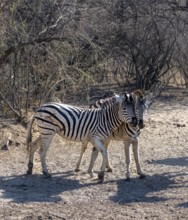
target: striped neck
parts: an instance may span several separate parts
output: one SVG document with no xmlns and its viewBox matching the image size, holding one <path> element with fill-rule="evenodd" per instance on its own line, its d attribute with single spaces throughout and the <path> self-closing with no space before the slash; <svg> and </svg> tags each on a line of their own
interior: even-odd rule
<svg viewBox="0 0 188 220">
<path fill-rule="evenodd" d="M 99 123 L 99 128 L 103 134 L 105 134 L 107 136 L 116 129 L 122 124 L 122 122 L 119 117 L 118 113 L 119 109 L 119 105 L 118 103 L 114 103 L 113 105 L 107 107 L 100 110 L 101 111 Z"/>
</svg>

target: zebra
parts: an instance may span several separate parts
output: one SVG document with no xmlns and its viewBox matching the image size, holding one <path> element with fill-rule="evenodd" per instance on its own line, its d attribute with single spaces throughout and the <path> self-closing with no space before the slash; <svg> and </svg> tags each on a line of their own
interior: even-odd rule
<svg viewBox="0 0 188 220">
<path fill-rule="evenodd" d="M 150 97 L 148 96 L 144 96 L 143 92 L 140 90 L 136 90 L 131 94 L 133 98 L 134 102 L 135 113 L 138 120 L 138 124 L 136 127 L 129 124 L 125 122 L 120 125 L 117 129 L 113 131 L 109 137 L 105 140 L 104 144 L 107 149 L 111 140 L 122 141 L 124 142 L 124 146 L 126 161 L 127 168 L 126 177 L 127 180 L 130 180 L 130 147 L 132 143 L 134 157 L 136 164 L 137 172 L 140 177 L 140 178 L 144 178 L 145 176 L 141 168 L 139 160 L 139 150 L 138 146 L 139 140 L 139 136 L 141 132 L 140 129 L 142 129 L 145 127 L 144 118 L 145 113 L 147 110 L 150 103 Z M 88 172 L 92 178 L 93 175 L 93 170 L 92 170 L 96 159 L 98 155 L 98 151 L 94 146 L 93 149 L 90 164 L 88 170 Z M 83 142 L 80 154 L 80 156 L 76 164 L 75 172 L 79 172 L 80 170 L 80 166 L 82 159 L 84 153 L 87 148 L 87 146 L 88 142 Z M 100 99 L 102 100 L 99 100 L 94 103 L 90 104 L 90 107 L 95 108 L 99 108 L 103 107 L 104 99 Z M 112 169 L 108 159 L 106 166 L 107 168 L 107 172 L 112 172 Z"/>
<path fill-rule="evenodd" d="M 32 174 L 34 154 L 36 150 L 40 147 L 39 152 L 40 156 L 43 176 L 50 177 L 51 175 L 48 171 L 45 159 L 48 150 L 52 141 L 53 137 L 57 134 L 63 138 L 69 140 L 83 142 L 91 142 L 95 148 L 99 150 L 103 156 L 103 160 L 101 168 L 101 172 L 98 173 L 99 182 L 103 182 L 104 176 L 105 166 L 108 160 L 108 154 L 107 150 L 104 145 L 104 141 L 121 123 L 126 122 L 132 124 L 132 126 L 137 126 L 137 119 L 134 112 L 133 104 L 133 100 L 129 94 L 122 95 L 116 95 L 106 100 L 104 106 L 99 109 L 84 109 L 77 107 L 65 104 L 59 103 L 47 103 L 43 105 L 36 111 L 31 120 L 28 127 L 27 142 L 27 146 L 29 153 L 29 158 L 27 174 Z M 36 140 L 32 142 L 32 128 L 34 121 L 37 125 L 39 129 L 39 136 Z"/>
</svg>

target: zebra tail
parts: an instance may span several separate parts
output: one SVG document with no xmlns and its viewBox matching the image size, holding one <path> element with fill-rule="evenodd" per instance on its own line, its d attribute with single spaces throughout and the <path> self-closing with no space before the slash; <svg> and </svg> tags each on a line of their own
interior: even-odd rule
<svg viewBox="0 0 188 220">
<path fill-rule="evenodd" d="M 30 144 L 32 141 L 32 126 L 35 119 L 35 115 L 33 115 L 29 123 L 28 128 L 27 137 L 26 139 L 27 151 L 31 150 L 30 149 Z"/>
</svg>

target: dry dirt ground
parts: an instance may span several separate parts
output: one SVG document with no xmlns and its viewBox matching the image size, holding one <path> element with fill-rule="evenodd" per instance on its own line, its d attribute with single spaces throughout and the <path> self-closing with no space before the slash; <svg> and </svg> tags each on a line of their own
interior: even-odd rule
<svg viewBox="0 0 188 220">
<path fill-rule="evenodd" d="M 130 182 L 125 181 L 125 161 L 123 145 L 121 142 L 111 142 L 109 149 L 109 153 L 113 169 L 113 173 L 106 173 L 104 184 L 97 184 L 96 180 L 97 174 L 92 180 L 86 173 L 90 157 L 91 150 L 91 146 L 89 146 L 84 156 L 80 174 L 74 172 L 75 165 L 78 158 L 81 147 L 81 143 L 66 142 L 56 137 L 49 151 L 47 159 L 47 163 L 52 175 L 51 179 L 44 178 L 41 174 L 41 167 L 38 155 L 37 153 L 35 159 L 34 174 L 30 176 L 25 175 L 28 161 L 25 144 L 26 131 L 21 125 L 15 124 L 9 120 L 2 119 L 0 123 L 1 127 L 1 139 L 5 138 L 8 132 L 12 133 L 12 137 L 13 142 L 9 149 L 0 151 L 0 219 L 6 220 L 19 219 L 29 220 L 30 219 L 37 219 L 41 220 L 46 219 L 97 219 L 115 220 L 122 219 L 159 219 L 163 220 L 180 219 L 188 219 L 188 91 L 184 89 L 174 89 L 168 91 L 159 98 L 152 106 L 147 115 L 147 120 L 146 127 L 142 132 L 140 138 L 140 147 L 141 163 L 146 175 L 146 179 L 139 179 L 135 171 L 135 164 L 133 160 L 131 168 L 132 174 L 132 178 Z M 99 157 L 95 166 L 95 171 L 98 172 L 101 162 L 101 157 Z"/>
</svg>

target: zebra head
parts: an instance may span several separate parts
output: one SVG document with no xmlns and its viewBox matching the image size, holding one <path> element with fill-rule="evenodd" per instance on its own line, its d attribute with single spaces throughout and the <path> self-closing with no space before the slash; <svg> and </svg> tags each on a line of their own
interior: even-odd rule
<svg viewBox="0 0 188 220">
<path fill-rule="evenodd" d="M 116 99 L 118 99 L 118 100 L 120 104 L 119 113 L 119 117 L 122 121 L 131 125 L 134 127 L 136 127 L 138 123 L 138 122 L 134 109 L 133 100 L 130 94 L 126 93 L 126 94 L 119 96 L 120 95 L 115 95 Z"/>
<path fill-rule="evenodd" d="M 135 110 L 136 117 L 138 120 L 138 125 L 140 129 L 143 129 L 145 126 L 145 113 L 147 112 L 148 106 L 148 101 L 147 96 L 144 96 L 144 94 L 141 90 L 137 90 L 132 93 L 131 94 L 132 100 L 133 98 L 134 112 Z"/>
</svg>

